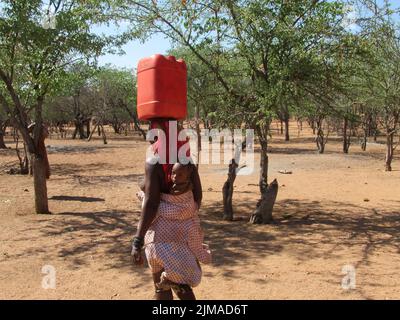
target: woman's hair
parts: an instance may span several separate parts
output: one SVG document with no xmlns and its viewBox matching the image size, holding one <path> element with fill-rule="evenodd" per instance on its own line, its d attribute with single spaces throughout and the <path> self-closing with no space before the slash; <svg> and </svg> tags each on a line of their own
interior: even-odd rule
<svg viewBox="0 0 400 320">
<path fill-rule="evenodd" d="M 176 163 L 175 163 L 173 167 L 178 166 L 176 167 L 182 168 L 186 170 L 189 176 L 191 176 L 193 171 L 193 167 L 192 163 L 189 162 L 188 164 L 182 164 L 178 162 Z"/>
</svg>

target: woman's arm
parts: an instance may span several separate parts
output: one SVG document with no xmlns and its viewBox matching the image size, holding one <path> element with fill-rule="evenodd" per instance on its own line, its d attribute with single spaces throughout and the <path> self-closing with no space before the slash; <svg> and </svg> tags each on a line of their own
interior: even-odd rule
<svg viewBox="0 0 400 320">
<path fill-rule="evenodd" d="M 150 164 L 146 162 L 145 171 L 145 181 L 144 179 L 145 187 L 145 198 L 141 216 L 138 226 L 136 237 L 143 238 L 150 226 L 156 216 L 158 209 L 160 201 L 160 197 L 161 189 L 159 176 L 157 164 Z"/>
<path fill-rule="evenodd" d="M 197 167 L 194 164 L 193 167 L 192 176 L 193 192 L 194 200 L 197 204 L 199 208 L 200 209 L 202 198 L 202 189 L 201 182 L 198 171 Z"/>
</svg>

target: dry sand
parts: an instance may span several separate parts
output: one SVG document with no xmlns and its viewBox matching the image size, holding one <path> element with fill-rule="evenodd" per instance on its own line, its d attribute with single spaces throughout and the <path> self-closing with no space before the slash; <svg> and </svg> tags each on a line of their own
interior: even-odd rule
<svg viewBox="0 0 400 320">
<path fill-rule="evenodd" d="M 270 145 L 269 179 L 279 178 L 279 192 L 274 214 L 275 222 L 269 225 L 249 225 L 247 221 L 258 199 L 258 172 L 248 176 L 238 176 L 235 184 L 234 205 L 236 222 L 222 222 L 221 188 L 226 177 L 226 165 L 200 165 L 204 194 L 204 202 L 200 213 L 207 242 L 213 251 L 214 265 L 203 267 L 204 279 L 195 292 L 199 299 L 400 299 L 399 253 L 400 235 L 400 162 L 398 150 L 393 165 L 394 171 L 389 173 L 383 170 L 384 145 L 370 143 L 366 152 L 361 152 L 359 145 L 352 145 L 348 155 L 341 153 L 340 140 L 328 141 L 326 153 L 322 155 L 316 153 L 313 139 L 307 131 L 298 136 L 294 128 L 291 142 L 284 142 L 281 136 L 273 136 Z M 31 177 L 0 174 L 0 299 L 151 299 L 154 293 L 149 268 L 133 268 L 130 258 L 130 244 L 140 213 L 140 205 L 135 196 L 138 178 L 143 175 L 143 164 L 148 144 L 135 137 L 112 137 L 105 146 L 99 138 L 90 142 L 55 139 L 47 139 L 52 176 L 48 183 L 49 205 L 53 215 L 37 215 L 33 213 L 33 186 Z M 342 289 L 342 267 L 350 264 L 356 269 L 356 288 L 348 290 Z M 56 289 L 42 289 L 42 267 L 46 265 L 54 266 L 56 271 Z M 12 165 L 16 159 L 14 150 L 2 150 L 0 154 L 0 170 Z M 282 175 L 278 170 L 289 170 L 294 174 Z"/>
</svg>

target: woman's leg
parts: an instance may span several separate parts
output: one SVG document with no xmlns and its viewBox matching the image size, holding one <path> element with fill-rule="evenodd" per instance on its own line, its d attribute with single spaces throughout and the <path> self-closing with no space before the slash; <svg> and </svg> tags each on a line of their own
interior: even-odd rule
<svg viewBox="0 0 400 320">
<path fill-rule="evenodd" d="M 165 290 L 159 289 L 158 290 L 157 285 L 161 280 L 161 275 L 164 270 L 162 270 L 160 271 L 152 274 L 155 288 L 155 300 L 173 300 L 173 296 L 172 291 L 171 289 Z"/>
<path fill-rule="evenodd" d="M 180 300 L 196 300 L 196 298 L 192 289 L 189 285 L 178 285 L 177 287 L 173 287 L 173 289 L 176 294 Z"/>
<path fill-rule="evenodd" d="M 178 297 L 179 299 L 184 300 L 196 300 L 192 289 L 189 285 L 185 284 L 179 284 L 167 279 L 165 273 L 162 273 L 160 278 L 160 282 L 158 283 L 158 287 L 161 288 L 172 288 L 172 289 Z"/>
</svg>

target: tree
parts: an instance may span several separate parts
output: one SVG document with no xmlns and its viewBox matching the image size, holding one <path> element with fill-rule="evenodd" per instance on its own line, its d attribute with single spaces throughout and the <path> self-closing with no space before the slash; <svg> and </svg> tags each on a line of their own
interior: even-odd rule
<svg viewBox="0 0 400 320">
<path fill-rule="evenodd" d="M 370 65 L 370 72 L 369 76 L 365 78 L 369 93 L 369 102 L 378 106 L 379 110 L 379 123 L 384 128 L 386 137 L 385 171 L 391 171 L 394 152 L 398 144 L 395 143 L 395 136 L 399 130 L 400 120 L 400 43 L 395 33 L 397 32 L 389 26 L 385 26 L 381 31 L 385 37 L 385 42 L 377 47 L 373 48 L 375 55 L 374 59 Z"/>
<path fill-rule="evenodd" d="M 198 137 L 198 154 L 200 154 L 201 146 L 201 139 L 200 122 L 203 122 L 204 128 L 209 130 L 218 129 L 230 129 L 230 131 L 241 126 L 244 120 L 242 114 L 231 112 L 234 110 L 229 95 L 224 89 L 216 78 L 214 74 L 209 72 L 207 67 L 188 49 L 184 47 L 179 47 L 169 51 L 168 53 L 184 59 L 188 68 L 188 106 L 189 116 L 195 116 L 195 127 Z M 218 60 L 216 67 L 221 69 L 221 73 L 226 81 L 233 87 L 239 88 L 245 86 L 248 81 L 240 76 L 241 69 L 239 61 L 232 59 L 232 53 L 228 51 L 216 51 L 208 46 L 204 46 L 201 50 L 201 54 L 209 60 L 214 61 Z M 233 140 L 233 150 L 230 161 L 228 165 L 228 172 L 227 179 L 223 185 L 222 189 L 223 205 L 223 219 L 229 221 L 233 220 L 234 213 L 233 208 L 233 200 L 234 182 L 237 176 L 240 154 L 242 146 L 237 145 L 241 142 Z M 209 131 L 210 142 L 213 141 L 211 131 Z M 231 142 L 224 140 L 224 143 Z M 206 153 L 202 156 L 208 156 Z"/>
<path fill-rule="evenodd" d="M 214 76 L 230 98 L 224 102 L 228 113 L 218 109 L 218 114 L 227 114 L 227 119 L 234 117 L 242 119 L 247 126 L 255 129 L 261 146 L 261 163 L 260 182 L 261 202 L 274 200 L 276 196 L 264 196 L 268 192 L 277 192 L 276 188 L 268 188 L 268 157 L 267 153 L 269 122 L 280 107 L 292 103 L 300 87 L 310 94 L 317 94 L 319 83 L 328 79 L 327 75 L 334 66 L 330 62 L 345 32 L 340 25 L 343 14 L 343 4 L 338 1 L 259 1 L 247 2 L 239 1 L 212 1 L 192 2 L 170 1 L 166 2 L 148 1 L 137 1 L 121 2 L 117 10 L 119 15 L 131 20 L 133 32 L 145 29 L 146 35 L 152 32 L 161 32 L 178 44 L 190 50 Z M 212 50 L 214 58 L 221 52 L 231 55 L 237 63 L 236 70 L 239 80 L 231 83 L 225 76 L 232 64 L 222 65 L 218 59 L 210 59 L 201 51 L 206 47 Z M 261 218 L 272 214 L 262 214 L 260 210 L 272 210 L 273 206 L 260 203 L 257 211 L 260 218 L 253 221 L 264 222 Z M 242 86 L 237 85 L 241 80 Z"/>
<path fill-rule="evenodd" d="M 126 69 L 117 69 L 107 66 L 100 69 L 96 76 L 96 81 L 95 86 L 99 96 L 102 101 L 100 104 L 104 108 L 102 116 L 104 122 L 112 123 L 111 124 L 116 134 L 120 134 L 124 123 L 133 121 L 137 130 L 139 130 L 145 139 L 145 133 L 140 127 L 135 111 L 136 107 L 136 97 L 135 84 L 136 80 L 132 72 Z"/>
<path fill-rule="evenodd" d="M 49 213 L 47 194 L 45 155 L 41 152 L 41 144 L 44 139 L 43 116 L 43 107 L 46 97 L 59 87 L 65 68 L 80 60 L 89 61 L 103 52 L 113 39 L 109 37 L 95 35 L 91 30 L 92 25 L 103 22 L 104 17 L 98 13 L 107 11 L 108 2 L 104 1 L 91 1 L 79 2 L 66 0 L 52 1 L 47 5 L 45 1 L 35 0 L 23 0 L 19 1 L 5 0 L 0 8 L 0 80 L 5 86 L 7 94 L 0 93 L 0 105 L 10 118 L 11 122 L 20 132 L 29 152 L 33 169 L 33 175 L 35 199 L 35 209 L 37 213 Z M 35 124 L 32 135 L 29 131 L 30 117 Z M 47 22 L 43 24 L 43 12 L 47 17 Z"/>
<path fill-rule="evenodd" d="M 8 125 L 9 120 L 5 113 L 1 108 L 0 110 L 0 149 L 5 149 L 7 148 L 4 141 L 5 132 Z M 2 86 L 0 84 L 0 90 L 2 90 Z M 1 95 L 1 91 L 0 93 Z"/>
<path fill-rule="evenodd" d="M 396 10 L 390 9 L 389 2 L 385 1 L 382 6 L 379 6 L 376 1 L 360 1 L 367 9 L 367 17 L 362 19 L 360 23 L 361 30 L 360 35 L 368 41 L 368 50 L 369 54 L 362 62 L 362 72 L 360 72 L 360 89 L 363 93 L 363 97 L 360 101 L 365 119 L 366 125 L 365 131 L 376 115 L 378 122 L 385 132 L 386 140 L 385 171 L 391 171 L 394 153 L 399 143 L 395 143 L 395 137 L 399 130 L 400 124 L 400 49 L 399 30 L 393 18 Z"/>
<path fill-rule="evenodd" d="M 93 111 L 98 105 L 96 93 L 92 87 L 92 83 L 97 69 L 96 64 L 79 61 L 67 66 L 59 76 L 58 81 L 58 86 L 53 88 L 52 92 L 48 95 L 47 100 L 44 104 L 43 109 L 43 116 L 46 121 L 59 127 L 63 124 L 73 122 L 75 127 L 71 137 L 75 140 L 78 135 L 81 140 L 87 138 L 90 133 L 90 122 Z"/>
</svg>

